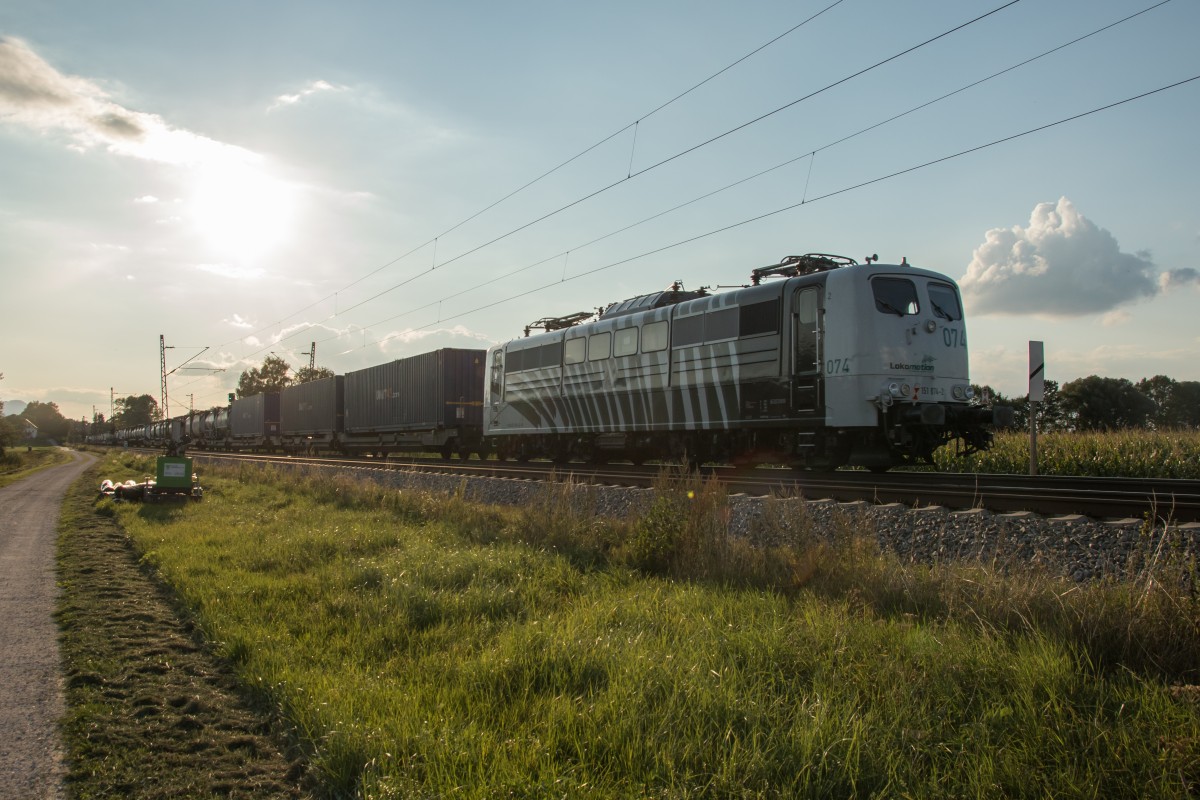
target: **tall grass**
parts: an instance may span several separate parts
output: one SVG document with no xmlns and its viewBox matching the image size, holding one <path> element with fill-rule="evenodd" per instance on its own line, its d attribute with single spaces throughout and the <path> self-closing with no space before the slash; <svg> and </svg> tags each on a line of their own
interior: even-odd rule
<svg viewBox="0 0 1200 800">
<path fill-rule="evenodd" d="M 1039 473 L 1045 475 L 1152 478 L 1200 479 L 1200 431 L 1194 429 L 1157 431 L 1135 430 L 1096 432 L 1060 432 L 1040 433 L 1037 440 Z M 934 452 L 938 469 L 990 473 L 1027 473 L 1029 469 L 1029 432 L 1006 431 L 997 433 L 992 449 L 961 459 L 955 457 L 950 447 Z"/>
<path fill-rule="evenodd" d="M 193 611 L 201 627 L 306 746 L 329 796 L 398 797 L 1140 796 L 1185 797 L 1200 783 L 1200 714 L 1165 691 L 1159 680 L 1189 677 L 1197 661 L 1161 663 L 1161 639 L 1141 639 L 1142 614 L 1188 598 L 1169 582 L 1073 588 L 1050 580 L 1020 582 L 990 570 L 905 566 L 878 551 L 862 517 L 843 515 L 829 529 L 816 525 L 801 503 L 778 497 L 759 521 L 764 548 L 727 535 L 728 500 L 716 484 L 684 475 L 663 475 L 652 508 L 632 521 L 612 522 L 590 515 L 588 494 L 560 484 L 525 509 L 496 509 L 442 496 L 245 469 L 205 476 L 207 499 L 182 509 L 110 505 L 143 552 Z M 1177 633 L 1183 646 L 1195 648 L 1195 603 L 1173 610 L 1194 627 Z M 1119 611 L 1091 618 L 1106 602 Z M 1124 644 L 1099 648 L 1107 635 Z"/>
</svg>

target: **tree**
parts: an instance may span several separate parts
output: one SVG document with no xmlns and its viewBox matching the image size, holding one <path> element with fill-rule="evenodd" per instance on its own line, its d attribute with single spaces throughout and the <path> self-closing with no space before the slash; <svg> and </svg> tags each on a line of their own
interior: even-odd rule
<svg viewBox="0 0 1200 800">
<path fill-rule="evenodd" d="M 265 393 L 278 392 L 287 387 L 291 382 L 288 376 L 289 366 L 285 360 L 271 353 L 266 357 L 261 368 L 252 368 L 241 373 L 237 388 L 237 394 L 239 398 Z"/>
<path fill-rule="evenodd" d="M 148 394 L 138 396 L 128 396 L 124 398 L 117 399 L 114 404 L 114 413 L 111 420 L 117 428 L 125 428 L 141 426 L 161 419 L 161 410 L 155 398 Z"/>
<path fill-rule="evenodd" d="M 294 384 L 301 384 L 335 376 L 333 370 L 326 367 L 309 367 L 305 366 L 296 373 Z"/>
<path fill-rule="evenodd" d="M 62 416 L 56 403 L 51 402 L 31 401 L 19 416 L 31 422 L 38 427 L 39 438 L 50 440 L 65 441 L 70 427 L 70 422 Z"/>
<path fill-rule="evenodd" d="M 1163 375 L 1157 375 L 1151 378 L 1142 378 L 1135 387 L 1156 405 L 1148 418 L 1155 428 L 1161 429 L 1200 426 L 1200 382 L 1192 381 L 1180 382 Z"/>
<path fill-rule="evenodd" d="M 1093 375 L 1066 383 L 1061 391 L 1063 404 L 1069 419 L 1077 430 L 1108 430 L 1138 427 L 1146 424 L 1155 408 L 1154 402 L 1143 394 L 1127 379 L 1103 378 Z"/>
<path fill-rule="evenodd" d="M 1182 381 L 1176 383 L 1168 403 L 1166 418 L 1167 425 L 1171 427 L 1200 427 L 1200 382 L 1194 381 Z"/>
</svg>

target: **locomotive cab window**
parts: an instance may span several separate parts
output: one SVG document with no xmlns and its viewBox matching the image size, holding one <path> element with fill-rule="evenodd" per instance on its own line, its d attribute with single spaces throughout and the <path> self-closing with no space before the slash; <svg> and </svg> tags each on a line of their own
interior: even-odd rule
<svg viewBox="0 0 1200 800">
<path fill-rule="evenodd" d="M 957 293 L 951 285 L 937 283 L 931 283 L 928 287 L 929 297 L 932 309 L 935 315 L 948 321 L 956 321 L 961 320 L 963 316 Z"/>
<path fill-rule="evenodd" d="M 904 316 L 917 314 L 920 309 L 915 285 L 910 279 L 898 278 L 879 277 L 872 280 L 872 286 L 876 308 L 883 313 Z"/>
</svg>

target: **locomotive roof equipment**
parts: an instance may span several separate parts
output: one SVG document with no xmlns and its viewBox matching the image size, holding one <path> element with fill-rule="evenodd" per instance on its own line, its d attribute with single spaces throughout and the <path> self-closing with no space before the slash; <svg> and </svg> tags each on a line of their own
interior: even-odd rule
<svg viewBox="0 0 1200 800">
<path fill-rule="evenodd" d="M 777 264 L 757 268 L 751 271 L 751 285 L 759 286 L 763 277 L 793 277 L 812 274 L 858 264 L 855 259 L 843 256 L 818 253 L 810 253 L 803 255 L 791 255 L 784 258 Z"/>
</svg>

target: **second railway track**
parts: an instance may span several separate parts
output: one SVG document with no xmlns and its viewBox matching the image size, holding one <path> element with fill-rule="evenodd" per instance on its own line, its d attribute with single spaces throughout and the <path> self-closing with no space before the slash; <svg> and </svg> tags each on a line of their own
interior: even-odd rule
<svg viewBox="0 0 1200 800">
<path fill-rule="evenodd" d="M 848 470 L 826 473 L 802 472 L 780 469 L 736 469 L 721 467 L 703 467 L 700 474 L 720 480 L 729 492 L 761 496 L 779 494 L 844 502 L 899 503 L 915 507 L 942 506 L 951 509 L 983 508 L 996 513 L 1028 512 L 1044 516 L 1079 515 L 1098 520 L 1135 520 L 1177 524 L 1200 523 L 1200 481 L 1188 480 L 1116 478 L 1091 478 L 952 473 L 894 472 L 884 475 Z M 200 459 L 234 459 L 273 463 L 331 464 L 341 467 L 420 470 L 483 477 L 534 480 L 560 480 L 648 488 L 664 468 L 679 469 L 673 466 L 594 465 L 569 463 L 418 459 L 330 458 L 232 454 L 195 454 Z"/>
</svg>

